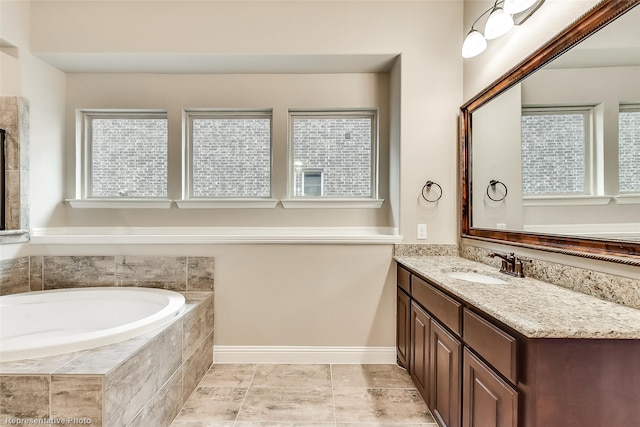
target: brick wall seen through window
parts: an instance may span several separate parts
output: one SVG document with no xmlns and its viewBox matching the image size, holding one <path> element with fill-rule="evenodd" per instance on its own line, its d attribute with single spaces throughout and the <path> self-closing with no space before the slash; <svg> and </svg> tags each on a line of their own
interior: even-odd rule
<svg viewBox="0 0 640 427">
<path fill-rule="evenodd" d="M 322 197 L 344 197 L 363 198 L 374 197 L 374 191 L 372 178 L 375 173 L 374 157 L 375 143 L 375 116 L 371 113 L 364 117 L 349 117 L 329 116 L 325 113 L 318 113 L 318 117 L 312 117 L 307 113 L 303 115 L 292 115 L 293 160 L 294 164 L 293 179 L 293 195 L 318 197 L 317 191 L 310 194 L 304 190 L 304 174 L 311 170 L 318 176 L 322 176 Z"/>
<path fill-rule="evenodd" d="M 91 124 L 90 143 L 91 166 L 90 177 L 90 197 L 167 197 L 167 118 L 140 118 L 88 116 Z"/>
<path fill-rule="evenodd" d="M 638 109 L 620 110 L 619 119 L 619 191 L 627 193 L 640 193 L 640 106 Z"/>
<path fill-rule="evenodd" d="M 212 116 L 208 117 L 195 116 L 191 123 L 191 190 L 191 197 L 199 198 L 269 197 L 271 192 L 270 182 L 271 176 L 271 117 L 241 117 L 229 118 Z"/>
<path fill-rule="evenodd" d="M 580 194 L 586 192 L 586 158 L 587 142 L 585 130 L 585 122 L 586 118 L 584 113 L 559 112 L 545 114 L 541 113 L 529 114 L 523 113 L 522 118 L 521 138 L 522 146 L 522 182 L 524 195 L 559 194 Z"/>
</svg>

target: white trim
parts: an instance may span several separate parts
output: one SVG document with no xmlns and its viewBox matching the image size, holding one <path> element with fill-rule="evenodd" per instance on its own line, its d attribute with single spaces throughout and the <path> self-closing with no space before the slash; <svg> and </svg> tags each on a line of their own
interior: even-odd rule
<svg viewBox="0 0 640 427">
<path fill-rule="evenodd" d="M 326 364 L 336 363 L 347 364 L 396 364 L 396 347 L 357 347 L 301 346 L 231 346 L 215 345 L 213 351 L 214 363 L 276 363 L 309 364 L 321 363 Z"/>
<path fill-rule="evenodd" d="M 73 208 L 110 209 L 167 209 L 171 207 L 173 201 L 169 199 L 121 198 L 106 198 L 102 199 L 65 199 Z"/>
<path fill-rule="evenodd" d="M 308 209 L 331 208 L 359 208 L 376 209 L 381 207 L 385 199 L 375 199 L 325 198 L 296 198 L 294 199 L 283 199 L 281 202 L 284 208 L 304 208 Z"/>
<path fill-rule="evenodd" d="M 57 227 L 53 228 L 34 228 L 31 232 L 31 244 L 38 244 L 306 244 L 393 244 L 402 242 L 403 237 L 399 235 L 397 229 L 389 227 Z"/>
<path fill-rule="evenodd" d="M 636 194 L 622 194 L 624 195 L 619 195 L 614 197 L 615 203 L 618 204 L 640 204 L 640 195 Z"/>
<path fill-rule="evenodd" d="M 588 206 L 607 205 L 612 201 L 612 196 L 565 196 L 527 196 L 523 198 L 523 206 L 527 207 L 538 206 Z"/>
<path fill-rule="evenodd" d="M 196 209 L 219 208 L 275 208 L 278 202 L 278 199 L 264 198 L 232 198 L 228 199 L 199 199 L 177 200 L 176 201 L 178 208 L 185 209 Z"/>
</svg>

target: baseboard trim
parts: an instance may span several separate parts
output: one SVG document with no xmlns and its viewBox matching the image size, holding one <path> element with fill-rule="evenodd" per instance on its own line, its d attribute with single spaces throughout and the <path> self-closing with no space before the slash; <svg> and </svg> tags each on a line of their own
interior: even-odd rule
<svg viewBox="0 0 640 427">
<path fill-rule="evenodd" d="M 320 363 L 327 364 L 396 364 L 396 347 L 350 347 L 308 346 L 234 346 L 216 345 L 213 350 L 214 356 L 214 363 L 279 363 L 302 364 Z"/>
</svg>

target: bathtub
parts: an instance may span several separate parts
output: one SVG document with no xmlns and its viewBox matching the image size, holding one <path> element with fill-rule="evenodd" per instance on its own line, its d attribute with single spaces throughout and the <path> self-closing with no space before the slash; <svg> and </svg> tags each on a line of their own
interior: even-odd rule
<svg viewBox="0 0 640 427">
<path fill-rule="evenodd" d="M 0 361 L 10 361 L 48 356 L 83 350 L 115 343 L 147 333 L 169 322 L 184 310 L 185 300 L 183 295 L 176 292 L 160 289 L 129 287 L 100 287 L 96 288 L 67 289 L 30 292 L 0 297 Z"/>
</svg>

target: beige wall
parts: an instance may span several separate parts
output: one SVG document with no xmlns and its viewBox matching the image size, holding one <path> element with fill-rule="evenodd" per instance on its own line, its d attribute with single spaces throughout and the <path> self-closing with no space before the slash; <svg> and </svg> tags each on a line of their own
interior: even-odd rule
<svg viewBox="0 0 640 427">
<path fill-rule="evenodd" d="M 32 159 L 38 166 L 32 182 L 41 193 L 53 182 L 55 192 L 32 200 L 32 227 L 69 227 L 105 225 L 161 225 L 166 219 L 173 226 L 205 225 L 210 226 L 249 225 L 397 226 L 406 243 L 415 241 L 416 222 L 427 222 L 430 236 L 426 243 L 455 243 L 457 236 L 456 154 L 457 150 L 457 108 L 462 102 L 462 61 L 458 53 L 462 38 L 462 0 L 434 1 L 32 1 L 30 10 L 31 44 L 28 53 L 64 68 L 64 63 L 93 67 L 90 73 L 67 73 L 55 90 L 65 89 L 58 123 L 66 133 L 53 132 L 50 141 L 38 141 L 33 149 L 43 151 Z M 197 82 L 214 85 L 229 95 L 249 87 L 254 101 L 275 102 L 280 115 L 289 103 L 307 106 L 340 89 L 338 98 L 370 103 L 385 98 L 388 110 L 388 152 L 385 166 L 385 208 L 378 210 L 334 210 L 286 212 L 281 208 L 271 210 L 253 209 L 228 211 L 214 210 L 128 211 L 72 210 L 61 202 L 71 196 L 75 137 L 71 131 L 71 111 L 78 107 L 95 107 L 98 101 L 105 105 L 162 103 L 174 111 L 181 106 L 206 103 L 208 94 L 197 91 Z M 395 346 L 395 269 L 391 244 L 227 245 L 66 245 L 31 244 L 28 251 L 34 255 L 115 254 L 216 256 L 216 345 L 308 346 Z M 420 205 L 418 197 L 424 182 L 430 179 L 442 184 L 444 195 L 436 208 Z M 235 75 L 214 75 L 201 64 L 240 58 L 240 63 L 255 63 L 245 70 L 234 69 Z M 288 75 L 251 75 L 266 62 Z M 118 73 L 135 63 L 142 64 L 143 74 Z M 384 76 L 371 72 L 371 60 L 386 65 Z M 169 67 L 178 64 L 185 74 L 162 74 Z M 31 75 L 22 84 L 38 85 L 37 75 Z M 340 75 L 319 75 L 328 70 L 348 72 Z M 291 74 L 301 66 L 308 75 Z M 281 183 L 285 172 L 278 169 L 277 176 Z M 289 91 L 284 95 L 276 93 L 278 88 Z M 40 128 L 42 122 L 32 121 L 32 126 Z"/>
<path fill-rule="evenodd" d="M 427 222 L 431 231 L 427 243 L 454 243 L 457 237 L 456 204 L 456 163 L 457 141 L 456 110 L 462 101 L 461 64 L 458 48 L 461 42 L 462 1 L 254 1 L 231 2 L 227 1 L 92 2 L 36 1 L 32 4 L 32 47 L 36 55 L 58 63 L 68 63 L 84 57 L 92 63 L 109 63 L 112 68 L 132 62 L 139 55 L 151 55 L 150 60 L 192 62 L 195 69 L 201 58 L 258 57 L 264 61 L 281 61 L 281 64 L 314 61 L 314 55 L 329 55 L 334 67 L 341 68 L 341 60 L 354 64 L 351 71 L 363 71 L 356 63 L 363 58 L 400 56 L 401 66 L 393 67 L 399 75 L 399 84 L 392 84 L 390 96 L 399 101 L 390 112 L 391 120 L 399 124 L 390 137 L 391 150 L 400 154 L 388 168 L 398 173 L 397 189 L 391 189 L 396 205 L 390 207 L 394 224 L 407 241 L 415 241 L 416 222 Z M 439 182 L 446 191 L 436 210 L 427 210 L 417 202 L 420 189 L 428 179 Z M 71 214 L 63 221 L 73 227 L 76 214 Z M 66 135 L 67 151 L 72 148 L 71 135 Z M 262 215 L 254 211 L 247 214 L 251 217 Z M 190 219 L 193 214 L 182 214 Z"/>
<path fill-rule="evenodd" d="M 379 113 L 380 188 L 379 197 L 386 200 L 381 209 L 284 209 L 280 204 L 274 209 L 179 209 L 174 205 L 171 209 L 139 210 L 74 209 L 65 205 L 66 223 L 56 225 L 79 226 L 214 226 L 219 227 L 316 226 L 391 226 L 389 203 L 389 73 L 307 74 L 189 74 L 135 74 L 69 73 L 67 77 L 67 101 L 66 105 L 67 135 L 74 135 L 76 123 L 76 109 L 106 108 L 159 109 L 167 111 L 169 124 L 169 198 L 180 200 L 181 196 L 182 131 L 183 109 L 210 108 L 273 108 L 272 149 L 272 198 L 287 199 L 288 137 L 288 109 L 293 108 L 377 108 Z M 75 166 L 66 169 L 67 197 L 74 198 Z M 67 165 L 74 165 L 75 154 L 73 149 L 67 149 Z"/>
</svg>

